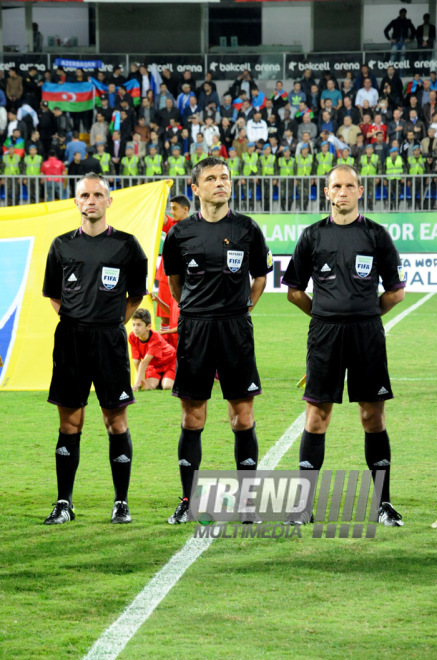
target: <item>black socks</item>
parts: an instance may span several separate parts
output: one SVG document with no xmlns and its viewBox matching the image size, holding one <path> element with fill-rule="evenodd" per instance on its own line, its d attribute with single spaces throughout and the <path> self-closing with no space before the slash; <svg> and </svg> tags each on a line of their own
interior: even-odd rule
<svg viewBox="0 0 437 660">
<path fill-rule="evenodd" d="M 365 433 L 365 456 L 367 464 L 372 473 L 373 480 L 375 477 L 376 470 L 383 470 L 385 475 L 380 502 L 390 502 L 390 469 L 391 455 L 389 438 L 386 430 L 378 433 Z"/>
<path fill-rule="evenodd" d="M 323 464 L 325 449 L 325 434 L 315 434 L 304 430 L 301 439 L 299 458 L 299 469 L 304 470 L 320 470 Z"/>
<path fill-rule="evenodd" d="M 254 425 L 250 429 L 234 431 L 235 441 L 234 448 L 234 452 L 237 470 L 256 470 L 258 461 L 258 444 Z"/>
<path fill-rule="evenodd" d="M 80 432 L 75 434 L 68 435 L 59 431 L 58 442 L 56 448 L 56 467 L 58 490 L 58 500 L 67 500 L 72 507 L 72 496 L 74 481 L 80 458 Z"/>
<path fill-rule="evenodd" d="M 115 493 L 114 501 L 123 501 L 127 502 L 133 452 L 131 438 L 128 429 L 125 433 L 114 435 L 108 433 L 109 441 L 109 454 Z"/>
<path fill-rule="evenodd" d="M 182 428 L 178 446 L 178 454 L 180 474 L 183 492 L 183 498 L 190 499 L 194 474 L 195 470 L 199 470 L 201 459 L 201 434 L 204 429 L 196 430 L 190 430 Z"/>
</svg>

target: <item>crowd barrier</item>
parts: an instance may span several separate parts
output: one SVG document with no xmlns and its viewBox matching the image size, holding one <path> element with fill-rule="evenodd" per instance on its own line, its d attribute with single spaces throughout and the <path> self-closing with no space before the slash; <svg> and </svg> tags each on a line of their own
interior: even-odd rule
<svg viewBox="0 0 437 660">
<path fill-rule="evenodd" d="M 272 176 L 240 177 L 233 178 L 233 187 L 231 205 L 234 210 L 242 212 L 262 214 L 286 212 L 303 213 L 322 213 L 329 210 L 324 192 L 325 178 L 321 176 L 292 176 L 286 177 Z M 400 180 L 388 180 L 385 175 L 363 177 L 364 192 L 360 204 L 360 211 L 428 211 L 437 207 L 437 173 L 411 176 L 404 174 Z M 0 186 L 0 206 L 12 206 L 66 199 L 74 197 L 75 186 L 80 177 L 74 176 L 65 176 L 58 180 L 45 176 L 30 177 L 18 176 L 2 176 Z M 128 176 L 109 177 L 112 191 L 164 179 L 172 178 L 174 182 L 170 195 L 185 194 L 192 202 L 193 212 L 198 206 L 197 199 L 193 196 L 190 177 L 184 176 L 166 177 Z"/>
</svg>

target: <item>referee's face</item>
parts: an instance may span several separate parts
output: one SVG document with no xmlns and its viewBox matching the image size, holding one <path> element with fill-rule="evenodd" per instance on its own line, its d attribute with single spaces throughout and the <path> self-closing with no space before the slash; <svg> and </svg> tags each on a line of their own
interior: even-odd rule
<svg viewBox="0 0 437 660">
<path fill-rule="evenodd" d="M 84 179 L 79 183 L 76 193 L 75 203 L 79 210 L 83 220 L 87 220 L 93 223 L 105 218 L 107 208 L 109 208 L 112 202 L 112 198 L 107 195 L 107 190 L 99 179 Z"/>
<path fill-rule="evenodd" d="M 358 209 L 358 201 L 361 197 L 363 193 L 363 188 L 358 185 L 357 179 L 353 171 L 348 169 L 338 168 L 333 171 L 329 180 L 329 186 L 323 189 L 327 197 L 338 211 L 348 213 Z"/>
<path fill-rule="evenodd" d="M 216 165 L 212 167 L 206 167 L 200 174 L 197 185 L 193 183 L 192 188 L 195 195 L 199 197 L 201 201 L 219 205 L 225 203 L 230 199 L 231 191 L 231 182 L 228 167 L 225 165 Z"/>
</svg>

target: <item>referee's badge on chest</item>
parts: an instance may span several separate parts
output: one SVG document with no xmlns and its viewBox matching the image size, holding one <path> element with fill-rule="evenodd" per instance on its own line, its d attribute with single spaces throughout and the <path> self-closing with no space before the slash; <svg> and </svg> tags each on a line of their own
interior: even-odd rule
<svg viewBox="0 0 437 660">
<path fill-rule="evenodd" d="M 227 265 L 230 271 L 234 273 L 240 270 L 243 260 L 244 256 L 244 252 L 242 251 L 231 250 L 227 250 Z"/>
<path fill-rule="evenodd" d="M 109 267 L 102 267 L 102 275 L 101 275 L 103 286 L 108 290 L 112 290 L 117 284 L 119 280 L 120 270 L 121 269 Z"/>
<path fill-rule="evenodd" d="M 356 255 L 355 265 L 356 271 L 360 278 L 364 278 L 369 276 L 371 272 L 373 263 L 373 257 L 371 256 L 360 255 Z"/>
</svg>

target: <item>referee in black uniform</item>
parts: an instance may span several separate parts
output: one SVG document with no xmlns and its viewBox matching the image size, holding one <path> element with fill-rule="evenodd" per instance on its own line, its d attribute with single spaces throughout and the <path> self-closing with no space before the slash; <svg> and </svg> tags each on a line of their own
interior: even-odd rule
<svg viewBox="0 0 437 660">
<path fill-rule="evenodd" d="M 56 330 L 53 357 L 53 372 L 48 401 L 58 406 L 60 418 L 59 438 L 56 449 L 56 465 L 58 488 L 58 499 L 44 524 L 61 524 L 74 519 L 72 496 L 75 474 L 79 463 L 80 439 L 90 387 L 93 382 L 102 411 L 103 420 L 109 435 L 109 455 L 115 491 L 115 499 L 111 520 L 114 524 L 131 522 L 127 499 L 132 457 L 132 444 L 128 428 L 126 406 L 134 402 L 130 379 L 130 371 L 125 324 L 136 310 L 146 292 L 147 258 L 135 237 L 130 234 L 116 230 L 106 223 L 106 211 L 112 202 L 107 181 L 100 174 L 88 173 L 78 181 L 75 202 L 81 214 L 81 227 L 55 238 L 49 250 L 43 289 L 43 295 L 49 298 L 60 319 Z"/>
<path fill-rule="evenodd" d="M 237 469 L 257 469 L 258 449 L 253 411 L 253 397 L 261 393 L 261 385 L 255 361 L 252 323 L 249 312 L 257 302 L 265 287 L 267 273 L 272 270 L 272 259 L 260 228 L 250 217 L 232 212 L 228 205 L 231 193 L 230 170 L 222 159 L 210 157 L 197 164 L 192 171 L 192 190 L 200 200 L 200 211 L 171 228 L 164 244 L 163 253 L 164 265 L 172 294 L 179 303 L 180 311 L 177 368 L 173 394 L 182 400 L 182 429 L 179 442 L 178 453 L 183 496 L 173 515 L 169 519 L 170 524 L 187 523 L 190 497 L 194 473 L 199 468 L 201 460 L 201 435 L 206 419 L 207 401 L 210 397 L 215 374 L 217 370 L 224 398 L 228 400 L 229 419 L 235 436 L 235 457 Z M 252 522 L 248 513 L 244 522 Z"/>
<path fill-rule="evenodd" d="M 369 470 L 385 470 L 385 476 L 379 511 L 379 522 L 389 526 L 402 526 L 401 517 L 390 504 L 390 445 L 385 423 L 384 401 L 393 398 L 388 372 L 384 329 L 380 317 L 404 299 L 404 276 L 399 255 L 388 232 L 381 226 L 358 213 L 358 201 L 363 193 L 360 177 L 354 167 L 339 165 L 331 170 L 326 179 L 325 195 L 331 203 L 331 216 L 306 228 L 299 239 L 283 279 L 288 286 L 288 300 L 312 317 L 308 334 L 307 379 L 304 395 L 306 402 L 306 422 L 300 445 L 299 468 L 321 470 L 325 448 L 325 435 L 331 418 L 333 403 L 341 403 L 346 369 L 349 399 L 358 403 L 361 422 L 365 432 L 365 455 Z M 311 276 L 315 285 L 312 299 L 305 291 Z M 379 277 L 382 281 L 385 292 L 378 296 Z"/>
</svg>

